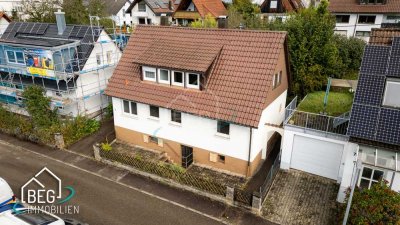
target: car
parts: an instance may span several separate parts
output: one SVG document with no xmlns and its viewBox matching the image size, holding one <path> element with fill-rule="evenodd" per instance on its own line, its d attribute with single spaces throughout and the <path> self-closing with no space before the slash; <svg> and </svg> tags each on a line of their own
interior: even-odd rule
<svg viewBox="0 0 400 225">
<path fill-rule="evenodd" d="M 4 206 L 15 201 L 15 196 L 11 188 L 7 182 L 2 178 L 0 176 L 0 207 Z"/>
<path fill-rule="evenodd" d="M 33 209 L 23 208 L 18 208 L 18 209 L 17 213 L 12 210 L 8 210 L 1 213 L 0 214 L 0 224 L 3 225 L 45 225 L 65 225 L 64 221 L 60 218 L 45 211 L 39 209 L 31 210 Z"/>
</svg>

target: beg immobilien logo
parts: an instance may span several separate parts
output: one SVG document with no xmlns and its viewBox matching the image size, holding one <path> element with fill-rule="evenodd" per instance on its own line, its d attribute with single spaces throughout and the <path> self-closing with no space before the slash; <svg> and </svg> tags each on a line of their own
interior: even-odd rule
<svg viewBox="0 0 400 225">
<path fill-rule="evenodd" d="M 75 189 L 71 186 L 67 186 L 63 188 L 62 184 L 62 180 L 54 173 L 46 167 L 41 170 L 29 180 L 21 187 L 21 202 L 27 204 L 29 209 L 33 210 L 43 210 L 53 214 L 79 214 L 79 206 L 65 204 L 68 202 L 75 196 Z M 17 211 L 19 209 L 14 209 Z"/>
</svg>

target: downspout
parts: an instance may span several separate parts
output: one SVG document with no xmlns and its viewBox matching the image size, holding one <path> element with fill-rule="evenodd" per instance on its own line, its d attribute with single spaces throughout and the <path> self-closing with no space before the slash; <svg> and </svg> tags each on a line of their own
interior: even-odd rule
<svg viewBox="0 0 400 225">
<path fill-rule="evenodd" d="M 249 151 L 248 158 L 247 167 L 248 165 L 247 170 L 247 176 L 249 176 L 250 172 L 250 161 L 251 155 L 252 139 L 252 127 L 250 127 L 250 132 L 249 139 L 250 137 L 249 144 Z"/>
</svg>

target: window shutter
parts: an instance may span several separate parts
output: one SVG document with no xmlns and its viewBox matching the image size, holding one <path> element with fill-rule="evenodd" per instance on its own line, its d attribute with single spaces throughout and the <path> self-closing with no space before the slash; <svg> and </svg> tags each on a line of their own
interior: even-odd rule
<svg viewBox="0 0 400 225">
<path fill-rule="evenodd" d="M 143 135 L 143 141 L 146 143 L 150 142 L 149 141 L 149 137 L 147 135 Z"/>
<path fill-rule="evenodd" d="M 163 147 L 163 140 L 159 138 L 158 139 L 158 146 Z"/>
<path fill-rule="evenodd" d="M 214 153 L 210 153 L 209 158 L 210 161 L 213 162 L 217 162 L 217 159 L 218 155 Z"/>
</svg>

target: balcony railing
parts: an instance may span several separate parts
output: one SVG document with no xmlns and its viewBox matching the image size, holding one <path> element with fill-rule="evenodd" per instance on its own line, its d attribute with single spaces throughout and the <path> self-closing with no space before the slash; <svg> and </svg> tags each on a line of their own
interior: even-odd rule
<svg viewBox="0 0 400 225">
<path fill-rule="evenodd" d="M 299 111 L 295 109 L 290 109 L 286 108 L 286 115 L 289 115 L 285 122 L 285 126 L 291 126 L 300 128 L 308 130 L 323 132 L 327 134 L 333 134 L 342 135 L 346 136 L 348 124 L 349 119 L 342 117 L 334 117 L 325 115 Z"/>
</svg>

